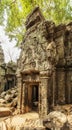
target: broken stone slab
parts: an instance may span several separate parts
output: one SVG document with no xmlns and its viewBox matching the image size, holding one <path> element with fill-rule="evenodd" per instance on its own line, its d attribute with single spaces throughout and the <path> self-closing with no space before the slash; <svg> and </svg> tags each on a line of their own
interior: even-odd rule
<svg viewBox="0 0 72 130">
<path fill-rule="evenodd" d="M 19 129 L 22 130 L 47 130 L 43 127 L 39 127 L 35 128 L 30 127 L 32 128 L 28 127 L 23 127 Z"/>
<path fill-rule="evenodd" d="M 4 109 L 4 107 L 0 107 L 0 117 L 3 117 L 12 115 L 12 113 L 10 109 L 5 107 Z"/>
<path fill-rule="evenodd" d="M 14 88 L 12 91 L 11 89 L 11 94 L 17 93 L 16 92 L 16 90 Z"/>
<path fill-rule="evenodd" d="M 6 126 L 4 121 L 1 121 L 0 124 L 0 130 L 7 130 Z"/>
<path fill-rule="evenodd" d="M 56 130 L 60 130 L 64 125 L 67 121 L 67 119 L 66 115 L 58 111 L 54 111 L 50 113 L 46 116 L 48 117 L 45 117 L 45 119 L 43 121 L 44 126 L 47 128 L 52 129 L 52 128 Z"/>
<path fill-rule="evenodd" d="M 35 128 L 30 127 L 32 128 L 28 127 L 23 127 L 17 128 L 19 127 L 12 127 L 14 126 L 10 127 L 11 126 L 7 127 L 7 125 L 3 120 L 0 124 L 0 130 L 47 130 L 43 127 L 39 127 Z"/>
<path fill-rule="evenodd" d="M 1 93 L 1 98 L 5 98 L 3 97 L 6 95 L 6 91 L 5 91 Z"/>
<path fill-rule="evenodd" d="M 68 126 L 68 122 L 67 121 L 61 129 L 62 130 L 67 130 L 72 130 L 72 129 L 70 129 L 69 124 Z"/>
<path fill-rule="evenodd" d="M 0 122 L 1 130 L 45 130 L 45 128 L 42 123 L 42 122 L 39 118 L 38 113 L 29 113 L 20 115 L 12 116 L 11 118 L 11 116 L 8 118 Z"/>
<path fill-rule="evenodd" d="M 0 100 L 0 104 L 6 104 L 6 101 L 5 100 L 1 98 Z"/>
<path fill-rule="evenodd" d="M 3 107 L 9 108 L 14 111 L 14 108 L 18 107 L 17 106 L 17 100 L 18 102 L 17 98 L 18 92 L 17 91 L 17 87 L 10 89 L 7 91 L 1 93 L 0 100 L 0 107 L 3 108 L 1 107 L 5 108 Z"/>
<path fill-rule="evenodd" d="M 70 128 L 70 130 L 72 130 L 72 115 L 68 115 L 67 117 L 68 121 L 68 124 Z"/>
<path fill-rule="evenodd" d="M 6 102 L 7 104 L 6 100 L 2 99 L 0 99 L 0 107 L 6 107 Z"/>
<path fill-rule="evenodd" d="M 11 94 L 12 99 L 13 98 L 16 98 L 18 94 L 16 91 L 15 93 Z"/>
<path fill-rule="evenodd" d="M 4 97 L 7 102 L 11 102 L 12 100 L 12 99 L 11 95 L 8 94 Z"/>
<path fill-rule="evenodd" d="M 65 105 L 58 105 L 53 108 L 53 111 L 59 111 L 65 114 L 66 115 L 72 115 L 72 104 L 67 104 Z"/>
<path fill-rule="evenodd" d="M 16 96 L 16 99 L 15 97 L 11 103 L 11 107 L 16 107 L 17 105 L 18 98 Z"/>
</svg>

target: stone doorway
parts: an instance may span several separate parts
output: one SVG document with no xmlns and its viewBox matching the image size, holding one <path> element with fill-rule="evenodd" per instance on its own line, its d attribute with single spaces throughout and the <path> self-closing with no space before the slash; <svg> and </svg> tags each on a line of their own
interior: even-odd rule
<svg viewBox="0 0 72 130">
<path fill-rule="evenodd" d="M 25 106 L 28 106 L 28 111 L 31 111 L 29 112 L 34 111 L 38 112 L 38 108 L 39 96 L 39 84 L 31 84 L 29 85 L 28 86 L 28 92 L 27 101 L 27 105 Z"/>
<path fill-rule="evenodd" d="M 21 73 L 21 77 L 18 78 L 18 85 L 19 85 L 18 89 L 19 93 L 18 98 L 18 107 L 19 113 L 25 113 L 29 112 L 34 111 L 39 113 L 39 107 L 40 97 L 39 99 L 40 95 L 39 97 L 40 93 L 39 95 L 40 89 L 40 78 L 39 71 L 37 70 L 27 70 L 29 71 L 25 71 Z"/>
<path fill-rule="evenodd" d="M 41 118 L 47 115 L 48 113 L 48 95 L 47 97 L 48 90 L 47 92 L 48 88 L 48 81 L 49 77 L 48 76 L 48 72 L 44 71 L 46 72 L 39 72 L 39 70 L 33 70 L 29 69 L 31 70 L 26 70 L 22 72 L 21 73 L 18 77 L 17 84 L 18 82 L 18 92 L 19 90 L 18 99 L 18 112 L 22 114 L 23 113 L 31 112 L 35 112 L 39 113 L 39 114 Z"/>
<path fill-rule="evenodd" d="M 39 95 L 39 89 L 38 85 L 32 85 L 32 110 L 37 111 L 38 111 L 38 107 Z"/>
</svg>

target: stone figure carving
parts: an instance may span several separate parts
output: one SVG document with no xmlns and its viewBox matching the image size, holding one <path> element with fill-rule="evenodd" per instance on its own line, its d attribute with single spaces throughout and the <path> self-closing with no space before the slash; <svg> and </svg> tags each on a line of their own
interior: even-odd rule
<svg viewBox="0 0 72 130">
<path fill-rule="evenodd" d="M 57 59 L 56 60 L 57 56 L 56 58 L 57 55 L 55 42 L 53 40 L 52 43 L 51 41 L 47 47 L 47 49 L 45 52 L 42 48 L 42 52 L 41 55 L 42 53 L 44 54 L 40 56 L 40 57 L 41 71 L 44 72 L 42 71 L 47 71 L 48 72 L 48 76 L 51 76 L 53 72 L 55 67 L 54 67 L 56 63 Z"/>
<path fill-rule="evenodd" d="M 49 44 L 47 47 L 47 53 L 48 61 L 52 63 L 53 65 L 56 61 L 56 46 L 54 41 L 53 41 L 50 43 Z"/>
<path fill-rule="evenodd" d="M 56 62 L 56 46 L 54 41 L 53 41 L 50 43 L 49 44 L 47 47 L 47 57 L 48 63 L 47 67 L 48 73 L 50 76 L 52 74 L 54 70 L 54 66 Z"/>
</svg>

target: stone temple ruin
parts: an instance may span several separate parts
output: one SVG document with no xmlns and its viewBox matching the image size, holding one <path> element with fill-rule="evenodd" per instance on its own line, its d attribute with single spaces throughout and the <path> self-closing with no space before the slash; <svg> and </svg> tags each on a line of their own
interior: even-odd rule
<svg viewBox="0 0 72 130">
<path fill-rule="evenodd" d="M 24 36 L 24 39 L 21 45 L 21 49 L 22 49 L 20 57 L 18 64 L 17 75 L 17 84 L 19 93 L 18 98 L 18 109 L 19 113 L 24 113 L 33 111 L 37 111 L 38 112 L 40 117 L 44 117 L 50 112 L 53 107 L 59 104 L 59 105 L 70 104 L 72 103 L 72 22 L 66 25 L 62 24 L 56 26 L 54 22 L 50 21 L 46 21 L 41 12 L 38 6 L 33 11 L 27 18 L 26 23 L 26 32 Z"/>
<path fill-rule="evenodd" d="M 5 72 L 2 66 L 4 63 L 4 55 L 1 45 L 0 48 L 0 92 L 4 91 L 3 90 L 4 82 L 4 78 Z"/>
<path fill-rule="evenodd" d="M 11 88 L 16 86 L 16 70 L 17 66 L 16 63 L 12 62 L 7 63 L 4 67 L 5 73 L 5 84 L 4 89 L 5 91 Z"/>
<path fill-rule="evenodd" d="M 11 62 L 10 62 L 6 64 L 5 65 L 4 56 L 3 50 L 0 44 L 0 93 L 9 89 L 15 86 L 16 86 L 16 73 L 15 75 L 17 66 L 15 63 Z"/>
</svg>

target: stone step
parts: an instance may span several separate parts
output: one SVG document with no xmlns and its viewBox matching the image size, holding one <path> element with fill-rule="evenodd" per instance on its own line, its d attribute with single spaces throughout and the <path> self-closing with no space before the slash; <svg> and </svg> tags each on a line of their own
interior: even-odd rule
<svg viewBox="0 0 72 130">
<path fill-rule="evenodd" d="M 7 116 L 12 115 L 12 113 L 10 109 L 5 107 L 4 109 L 4 107 L 0 107 L 0 117 L 4 117 Z"/>
</svg>

